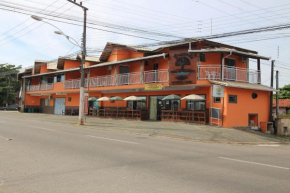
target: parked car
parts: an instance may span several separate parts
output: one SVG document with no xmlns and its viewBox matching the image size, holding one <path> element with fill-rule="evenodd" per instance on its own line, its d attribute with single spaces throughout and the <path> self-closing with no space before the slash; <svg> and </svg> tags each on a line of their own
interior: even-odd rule
<svg viewBox="0 0 290 193">
<path fill-rule="evenodd" d="M 9 105 L 5 107 L 3 107 L 3 110 L 18 110 L 19 108 L 20 107 L 16 104 L 12 105 Z"/>
</svg>

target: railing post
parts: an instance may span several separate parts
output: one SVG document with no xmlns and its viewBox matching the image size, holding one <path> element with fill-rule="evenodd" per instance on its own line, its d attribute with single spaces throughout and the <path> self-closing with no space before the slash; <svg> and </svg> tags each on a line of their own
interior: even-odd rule
<svg viewBox="0 0 290 193">
<path fill-rule="evenodd" d="M 144 70 L 144 61 L 141 61 L 141 65 L 140 78 L 140 84 L 143 84 L 143 80 Z"/>
</svg>

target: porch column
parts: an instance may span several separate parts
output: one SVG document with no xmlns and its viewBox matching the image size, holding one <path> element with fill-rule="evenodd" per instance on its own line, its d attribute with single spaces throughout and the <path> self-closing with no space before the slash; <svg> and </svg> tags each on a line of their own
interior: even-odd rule
<svg viewBox="0 0 290 193">
<path fill-rule="evenodd" d="M 114 85 L 117 85 L 117 79 L 118 67 L 119 66 L 115 65 L 115 69 L 114 80 Z"/>
<path fill-rule="evenodd" d="M 200 78 L 200 63 L 201 65 L 200 58 L 200 53 L 197 53 L 197 65 L 198 69 L 197 73 L 198 81 Z"/>
<path fill-rule="evenodd" d="M 141 72 L 140 77 L 140 84 L 143 84 L 143 80 L 144 76 L 143 78 L 144 74 L 144 61 L 141 61 L 141 67 L 140 74 Z"/>
<path fill-rule="evenodd" d="M 22 82 L 22 86 L 21 101 L 21 112 L 24 112 L 25 105 L 25 101 L 26 89 L 26 80 L 27 79 L 23 78 Z"/>
<path fill-rule="evenodd" d="M 258 84 L 261 84 L 261 73 L 260 69 L 261 71 L 260 64 L 260 58 L 257 59 L 257 63 L 258 77 Z"/>
<path fill-rule="evenodd" d="M 224 55 L 225 54 L 221 53 L 221 71 L 220 75 L 221 77 L 220 78 L 223 82 L 224 78 L 224 57 L 223 59 Z"/>
</svg>

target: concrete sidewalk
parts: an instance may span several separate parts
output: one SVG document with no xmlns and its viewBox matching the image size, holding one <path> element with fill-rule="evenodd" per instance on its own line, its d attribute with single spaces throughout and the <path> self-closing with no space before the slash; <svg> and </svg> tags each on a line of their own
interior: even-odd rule
<svg viewBox="0 0 290 193">
<path fill-rule="evenodd" d="M 86 120 L 85 126 L 80 126 L 77 124 L 78 120 L 78 116 L 66 116 L 42 114 L 10 112 L 0 112 L 0 117 L 2 113 L 9 113 L 9 116 L 17 117 L 19 119 L 28 119 L 39 122 L 52 122 L 58 124 L 64 124 L 79 127 L 85 127 L 93 129 L 114 131 L 144 135 L 155 137 L 163 137 L 180 139 L 192 141 L 212 142 L 246 144 L 265 144 L 286 143 L 290 143 L 290 138 L 277 137 L 270 134 L 265 134 L 260 132 L 254 131 L 243 130 L 223 128 L 213 126 L 192 124 L 178 123 L 147 121 L 140 121 L 117 119 L 111 119 L 91 117 L 87 117 Z"/>
</svg>

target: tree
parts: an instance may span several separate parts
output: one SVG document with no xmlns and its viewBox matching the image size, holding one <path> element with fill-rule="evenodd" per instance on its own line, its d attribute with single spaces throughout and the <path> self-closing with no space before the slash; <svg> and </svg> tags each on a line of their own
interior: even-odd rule
<svg viewBox="0 0 290 193">
<path fill-rule="evenodd" d="M 2 106 L 10 104 L 14 104 L 17 102 L 18 96 L 17 97 L 19 90 L 20 92 L 20 83 L 17 79 L 17 75 L 19 71 L 21 68 L 21 66 L 17 66 L 9 64 L 0 64 L 0 106 Z"/>
<path fill-rule="evenodd" d="M 278 90 L 280 91 L 279 94 L 279 99 L 290 99 L 290 83 L 289 85 L 286 85 Z"/>
</svg>

